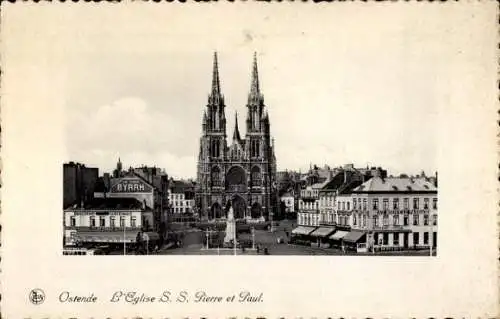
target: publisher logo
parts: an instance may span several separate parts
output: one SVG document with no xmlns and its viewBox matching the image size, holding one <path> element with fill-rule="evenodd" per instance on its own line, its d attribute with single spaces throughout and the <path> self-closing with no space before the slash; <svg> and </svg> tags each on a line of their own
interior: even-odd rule
<svg viewBox="0 0 500 319">
<path fill-rule="evenodd" d="M 32 303 L 36 305 L 42 304 L 44 302 L 45 298 L 45 294 L 43 290 L 37 288 L 32 290 L 31 290 L 29 294 L 29 298 L 31 302 Z"/>
</svg>

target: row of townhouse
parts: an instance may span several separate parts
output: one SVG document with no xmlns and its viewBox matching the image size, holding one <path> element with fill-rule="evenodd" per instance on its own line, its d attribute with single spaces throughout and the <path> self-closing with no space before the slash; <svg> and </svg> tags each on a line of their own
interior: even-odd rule
<svg viewBox="0 0 500 319">
<path fill-rule="evenodd" d="M 301 228 L 295 232 L 315 243 L 329 245 L 342 242 L 344 238 L 354 240 L 351 244 L 361 245 L 368 248 L 383 249 L 389 248 L 404 249 L 437 247 L 437 228 L 438 220 L 437 205 L 437 183 L 433 180 L 425 177 L 415 178 L 406 177 L 402 178 L 374 176 L 367 177 L 354 171 L 344 171 L 338 173 L 326 182 L 309 186 L 304 192 L 305 197 L 301 198 L 299 203 L 298 224 Z"/>
</svg>

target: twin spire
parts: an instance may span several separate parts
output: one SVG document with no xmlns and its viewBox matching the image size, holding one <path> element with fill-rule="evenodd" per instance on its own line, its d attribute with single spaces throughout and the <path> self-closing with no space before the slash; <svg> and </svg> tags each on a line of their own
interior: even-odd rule
<svg viewBox="0 0 500 319">
<path fill-rule="evenodd" d="M 216 101 L 218 98 L 222 99 L 222 96 L 220 86 L 220 80 L 218 66 L 218 59 L 217 52 L 214 52 L 213 63 L 212 86 L 210 97 L 212 101 Z M 254 52 L 253 61 L 252 73 L 250 93 L 249 96 L 249 100 L 253 100 L 261 96 L 260 91 L 258 74 L 257 59 L 257 54 L 258 53 Z"/>
<path fill-rule="evenodd" d="M 209 96 L 209 104 L 214 105 L 224 105 L 223 97 L 220 86 L 220 80 L 218 66 L 218 59 L 217 52 L 214 52 L 213 61 L 213 66 L 212 83 L 211 92 Z M 249 105 L 253 105 L 260 104 L 262 100 L 262 96 L 260 92 L 257 61 L 257 54 L 258 53 L 254 52 L 252 69 L 251 82 L 250 92 L 248 98 Z M 235 114 L 235 126 L 233 134 L 233 139 L 241 142 L 241 137 L 238 126 L 237 111 Z M 207 123 L 207 115 L 205 110 L 204 115 L 203 123 Z"/>
</svg>

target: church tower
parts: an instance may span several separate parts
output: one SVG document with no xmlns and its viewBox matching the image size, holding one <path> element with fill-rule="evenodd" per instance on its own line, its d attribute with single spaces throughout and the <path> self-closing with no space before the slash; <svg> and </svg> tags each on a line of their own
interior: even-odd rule
<svg viewBox="0 0 500 319">
<path fill-rule="evenodd" d="M 246 151 L 249 155 L 250 159 L 252 185 L 260 185 L 263 189 L 264 196 L 259 204 L 269 213 L 274 209 L 274 200 L 272 196 L 275 179 L 275 165 L 273 145 L 271 144 L 270 127 L 269 117 L 264 102 L 264 97 L 260 89 L 257 59 L 256 53 L 254 53 L 252 69 L 250 90 L 247 103 L 246 136 Z"/>
<path fill-rule="evenodd" d="M 260 91 L 256 53 L 253 59 L 250 90 L 246 107 L 247 113 L 245 138 L 243 139 L 238 126 L 237 112 L 235 116 L 235 124 L 230 147 L 227 143 L 225 108 L 224 97 L 221 93 L 217 55 L 215 52 L 213 62 L 212 85 L 207 104 L 203 114 L 199 153 L 196 198 L 196 204 L 201 217 L 205 219 L 223 218 L 226 214 L 226 208 L 230 202 L 236 219 L 267 219 L 272 218 L 272 213 L 275 207 L 275 189 L 276 161 L 274 155 L 274 146 L 271 141 L 269 117 L 265 108 L 263 96 Z"/>
</svg>

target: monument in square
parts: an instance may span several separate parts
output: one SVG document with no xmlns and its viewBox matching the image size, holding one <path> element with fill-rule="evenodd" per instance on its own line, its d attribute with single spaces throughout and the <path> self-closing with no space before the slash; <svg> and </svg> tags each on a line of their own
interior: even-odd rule
<svg viewBox="0 0 500 319">
<path fill-rule="evenodd" d="M 236 231 L 236 222 L 234 216 L 234 211 L 232 206 L 230 202 L 229 204 L 230 206 L 228 212 L 226 223 L 226 228 L 224 242 L 224 246 L 229 247 L 235 246 L 237 244 Z"/>
</svg>

